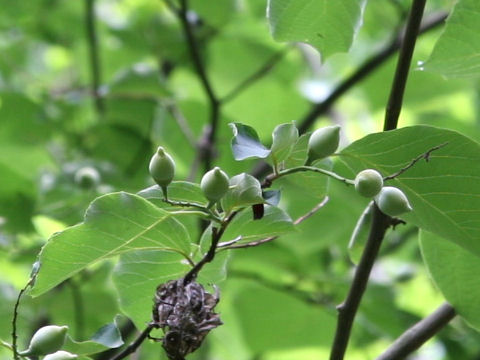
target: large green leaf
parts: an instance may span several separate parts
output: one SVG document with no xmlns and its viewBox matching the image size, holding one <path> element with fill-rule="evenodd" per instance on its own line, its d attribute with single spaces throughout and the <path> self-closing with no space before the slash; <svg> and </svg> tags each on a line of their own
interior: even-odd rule
<svg viewBox="0 0 480 360">
<path fill-rule="evenodd" d="M 444 147 L 431 153 L 429 163 L 423 160 L 417 163 L 409 170 L 387 184 L 397 186 L 406 193 L 413 207 L 413 212 L 400 217 L 424 229 L 446 238 L 475 253 L 480 254 L 480 145 L 468 138 L 456 132 L 427 126 L 413 126 L 392 131 L 373 134 L 353 143 L 341 152 L 340 162 L 349 169 L 339 170 L 350 177 L 366 168 L 375 168 L 385 176 L 389 175 L 408 165 L 415 158 L 436 146 L 447 143 Z"/>
<path fill-rule="evenodd" d="M 43 248 L 40 255 L 41 268 L 32 292 L 34 296 L 40 295 L 84 268 L 99 261 L 129 251 L 143 249 L 149 249 L 175 251 L 185 256 L 189 256 L 190 248 L 190 238 L 184 227 L 169 213 L 156 207 L 146 200 L 136 195 L 121 192 L 104 195 L 93 201 L 86 212 L 84 222 L 54 235 Z"/>
<path fill-rule="evenodd" d="M 480 2 L 476 0 L 460 0 L 456 5 L 453 12 L 449 18 L 444 32 L 437 42 L 433 51 L 429 59 L 423 66 L 426 70 L 440 73 L 449 77 L 476 77 L 480 76 L 480 39 L 478 35 L 480 32 Z"/>
<path fill-rule="evenodd" d="M 267 15 L 273 37 L 278 41 L 296 41 L 308 43 L 321 52 L 324 58 L 336 52 L 344 52 L 349 49 L 356 31 L 360 25 L 362 12 L 365 1 L 359 0 L 333 1 L 329 0 L 269 0 L 268 4 Z"/>
<path fill-rule="evenodd" d="M 182 256 L 177 253 L 154 250 L 141 250 L 123 254 L 114 271 L 113 279 L 119 295 L 120 303 L 122 309 L 133 321 L 138 329 L 143 329 L 146 323 L 152 320 L 151 310 L 153 305 L 153 299 L 157 286 L 170 280 L 178 279 L 185 275 L 191 268 Z M 215 283 L 223 279 L 225 275 L 225 262 L 228 254 L 224 253 L 216 256 L 215 261 L 211 264 L 206 265 L 205 269 L 200 274 L 198 281 L 210 284 Z"/>
<path fill-rule="evenodd" d="M 478 305 L 478 300 L 480 297 L 480 281 L 478 276 L 480 273 L 480 258 L 476 255 L 455 244 L 448 242 L 441 238 L 429 232 L 421 230 L 420 235 L 420 241 L 423 257 L 430 273 L 434 281 L 447 300 L 455 309 L 469 324 L 480 331 L 480 309 Z"/>
</svg>

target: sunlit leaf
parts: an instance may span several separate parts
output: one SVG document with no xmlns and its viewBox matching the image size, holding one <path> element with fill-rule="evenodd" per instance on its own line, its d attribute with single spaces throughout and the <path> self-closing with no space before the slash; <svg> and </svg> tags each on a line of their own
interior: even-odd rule
<svg viewBox="0 0 480 360">
<path fill-rule="evenodd" d="M 99 261 L 125 252 L 142 249 L 150 249 L 174 251 L 188 257 L 190 250 L 190 244 L 189 235 L 183 226 L 167 212 L 158 208 L 146 200 L 138 196 L 122 192 L 105 195 L 98 198 L 90 205 L 86 213 L 84 222 L 52 236 L 42 250 L 40 256 L 41 267 L 31 294 L 35 296 L 39 295 L 88 266 Z"/>
<path fill-rule="evenodd" d="M 244 173 L 231 177 L 230 180 L 230 188 L 226 195 L 222 198 L 221 203 L 224 210 L 229 211 L 241 207 L 263 203 L 263 200 L 261 186 L 258 180 L 252 176 Z"/>
<path fill-rule="evenodd" d="M 446 145 L 430 154 L 428 163 L 423 160 L 418 162 L 406 172 L 386 184 L 396 186 L 405 192 L 413 208 L 413 212 L 399 217 L 424 229 L 446 238 L 477 254 L 480 254 L 480 209 L 480 145 L 465 136 L 453 131 L 426 126 L 413 126 L 392 131 L 379 133 L 370 135 L 353 143 L 341 152 L 340 161 L 346 168 L 337 167 L 341 172 L 353 177 L 356 173 L 366 168 L 376 169 L 384 176 L 392 174 L 410 164 L 412 160 L 437 146 L 444 144 Z"/>
</svg>

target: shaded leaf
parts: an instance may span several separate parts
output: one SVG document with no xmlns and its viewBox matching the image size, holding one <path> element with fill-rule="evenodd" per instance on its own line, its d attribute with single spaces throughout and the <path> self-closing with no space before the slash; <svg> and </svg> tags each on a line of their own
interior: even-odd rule
<svg viewBox="0 0 480 360">
<path fill-rule="evenodd" d="M 100 352 L 113 348 L 118 348 L 124 344 L 119 330 L 116 323 L 114 322 L 102 327 L 94 334 L 90 340 L 78 342 L 67 336 L 67 340 L 63 348 L 63 350 L 79 355 L 88 355 Z"/>
<path fill-rule="evenodd" d="M 190 251 L 190 238 L 183 225 L 173 218 L 171 214 L 155 206 L 146 200 L 136 195 L 121 192 L 104 195 L 93 201 L 86 212 L 84 222 L 52 236 L 42 250 L 40 256 L 41 267 L 31 295 L 38 296 L 89 265 L 104 259 L 129 251 L 141 249 L 159 249 L 178 252 L 187 257 Z"/>
<path fill-rule="evenodd" d="M 273 236 L 278 236 L 293 231 L 294 227 L 292 220 L 287 213 L 277 207 L 273 206 L 265 205 L 265 211 L 264 216 L 260 219 L 254 220 L 251 212 L 246 209 L 237 214 L 227 228 L 222 237 L 222 241 L 230 241 L 238 237 L 242 237 L 238 243 L 246 243 L 262 239 Z"/>
<path fill-rule="evenodd" d="M 174 181 L 168 185 L 168 196 L 169 200 L 193 203 L 206 206 L 207 204 L 207 200 L 198 184 L 184 181 Z M 166 206 L 165 205 L 163 193 L 158 185 L 155 185 L 148 188 L 141 190 L 138 195 L 162 207 Z"/>
<path fill-rule="evenodd" d="M 466 250 L 461 247 L 427 231 L 420 230 L 420 243 L 422 251 L 422 256 L 435 283 L 446 299 L 465 320 L 475 329 L 480 330 L 480 309 L 478 306 L 478 300 L 480 296 L 480 283 L 478 275 L 480 272 L 480 258 L 476 255 Z"/>
<path fill-rule="evenodd" d="M 234 136 L 231 143 L 234 159 L 238 161 L 250 158 L 266 158 L 270 154 L 270 150 L 267 149 L 260 141 L 257 133 L 252 127 L 238 123 L 231 123 L 230 126 L 233 132 Z"/>
</svg>

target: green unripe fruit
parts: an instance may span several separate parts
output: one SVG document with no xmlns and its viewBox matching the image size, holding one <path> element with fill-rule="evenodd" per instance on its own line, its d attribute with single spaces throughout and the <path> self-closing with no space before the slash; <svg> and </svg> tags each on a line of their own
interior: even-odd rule
<svg viewBox="0 0 480 360">
<path fill-rule="evenodd" d="M 77 358 L 79 356 L 66 351 L 57 351 L 57 352 L 50 354 L 46 355 L 43 359 L 44 360 L 72 360 Z"/>
<path fill-rule="evenodd" d="M 219 168 L 220 167 L 216 167 L 204 174 L 201 181 L 200 186 L 206 198 L 212 203 L 216 202 L 222 198 L 227 192 L 229 188 L 229 179 L 226 173 Z"/>
<path fill-rule="evenodd" d="M 41 328 L 35 333 L 31 339 L 28 349 L 18 354 L 25 356 L 36 356 L 50 354 L 60 349 L 64 344 L 66 339 L 66 335 L 68 328 L 67 326 L 62 326 L 50 325 Z"/>
<path fill-rule="evenodd" d="M 164 188 L 169 185 L 172 181 L 174 177 L 175 173 L 175 163 L 172 157 L 166 152 L 165 152 L 164 148 L 160 146 L 152 157 L 149 166 L 149 171 L 152 177 L 155 181 L 160 187 Z"/>
<path fill-rule="evenodd" d="M 376 199 L 377 204 L 380 210 L 385 214 L 393 217 L 413 210 L 405 194 L 399 189 L 395 187 L 387 187 L 382 188 Z"/>
<path fill-rule="evenodd" d="M 378 171 L 371 169 L 367 169 L 358 173 L 356 177 L 354 182 L 356 191 L 361 195 L 365 197 L 371 198 L 378 194 L 381 190 L 383 185 L 383 179 L 381 175 Z"/>
<path fill-rule="evenodd" d="M 313 161 L 327 157 L 333 154 L 337 149 L 339 145 L 340 135 L 340 126 L 336 125 L 321 128 L 314 131 L 311 135 L 308 142 L 308 155 L 306 164 L 308 165 L 312 163 Z"/>
<path fill-rule="evenodd" d="M 88 166 L 80 168 L 76 172 L 74 178 L 75 183 L 80 187 L 84 189 L 90 189 L 94 188 L 99 185 L 100 181 L 100 174 L 95 168 Z"/>
</svg>

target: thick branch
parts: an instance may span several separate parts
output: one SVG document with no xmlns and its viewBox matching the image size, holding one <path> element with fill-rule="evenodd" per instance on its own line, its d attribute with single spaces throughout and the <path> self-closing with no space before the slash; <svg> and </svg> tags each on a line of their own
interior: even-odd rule
<svg viewBox="0 0 480 360">
<path fill-rule="evenodd" d="M 413 0 L 413 2 L 407 24 L 404 40 L 402 44 L 390 95 L 387 106 L 384 123 L 384 130 L 391 130 L 397 127 L 398 120 L 402 106 L 406 83 L 407 81 L 416 40 L 419 33 L 422 18 L 426 2 L 426 0 Z"/>
<path fill-rule="evenodd" d="M 417 349 L 437 333 L 455 317 L 456 313 L 454 308 L 447 303 L 444 303 L 430 315 L 420 321 L 405 332 L 383 353 L 375 360 L 398 360 L 405 359 L 410 354 Z"/>
<path fill-rule="evenodd" d="M 97 112 L 101 116 L 104 112 L 105 108 L 102 97 L 99 92 L 101 81 L 101 71 L 98 40 L 95 24 L 94 0 L 86 0 L 85 25 L 86 23 L 87 36 L 89 52 L 91 73 L 91 82 L 92 80 L 91 89 L 94 100 L 94 105 Z"/>
<path fill-rule="evenodd" d="M 382 213 L 375 204 L 374 206 L 372 223 L 368 240 L 360 261 L 356 269 L 353 281 L 348 294 L 344 302 L 337 307 L 339 313 L 335 337 L 330 356 L 330 360 L 342 360 L 347 347 L 354 318 L 367 285 L 370 273 L 379 250 L 386 231 L 390 224 L 390 218 Z"/>
</svg>

